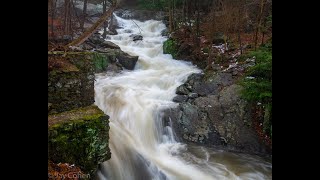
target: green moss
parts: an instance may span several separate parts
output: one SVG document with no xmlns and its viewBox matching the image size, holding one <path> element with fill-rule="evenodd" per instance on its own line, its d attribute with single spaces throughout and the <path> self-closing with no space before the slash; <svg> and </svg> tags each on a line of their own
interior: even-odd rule
<svg viewBox="0 0 320 180">
<path fill-rule="evenodd" d="M 108 63 L 108 56 L 104 54 L 100 53 L 102 54 L 98 53 L 95 53 L 93 57 L 94 64 L 95 68 L 95 72 L 97 73 L 101 72 L 106 71 L 106 70 Z"/>
<path fill-rule="evenodd" d="M 168 39 L 168 40 L 164 42 L 163 47 L 163 53 L 166 54 L 170 54 L 174 57 L 172 58 L 176 58 L 178 54 L 178 49 L 176 41 L 172 39 Z"/>
<path fill-rule="evenodd" d="M 49 124 L 48 133 L 48 143 L 49 147 L 48 151 L 49 159 L 54 162 L 65 162 L 77 165 L 86 173 L 90 173 L 92 178 L 99 164 L 111 158 L 111 155 L 108 143 L 109 136 L 108 135 L 109 127 L 108 122 L 108 117 L 100 110 L 95 105 L 86 107 L 54 115 L 48 117 Z"/>
<path fill-rule="evenodd" d="M 260 49 L 257 51 L 252 52 L 247 56 L 251 57 L 255 57 L 256 61 L 256 65 L 253 66 L 247 71 L 246 76 L 251 76 L 255 78 L 253 79 L 248 79 L 244 78 L 240 83 L 244 86 L 244 89 L 242 93 L 242 97 L 249 101 L 256 101 L 265 102 L 266 104 L 270 102 L 272 97 L 272 56 L 271 52 L 265 49 Z"/>
<path fill-rule="evenodd" d="M 68 52 L 64 58 L 62 54 L 49 55 L 53 60 L 55 57 L 68 64 L 69 69 L 54 69 L 48 73 L 48 102 L 52 104 L 50 108 L 48 109 L 48 113 L 51 114 L 70 110 L 76 108 L 82 107 L 90 105 L 94 102 L 94 77 L 95 69 L 93 59 L 95 53 L 79 52 Z"/>
<path fill-rule="evenodd" d="M 250 58 L 255 57 L 256 61 L 256 64 L 248 69 L 245 76 L 240 82 L 244 87 L 241 93 L 242 97 L 248 101 L 253 102 L 255 105 L 257 102 L 262 103 L 263 108 L 264 106 L 263 129 L 264 133 L 268 134 L 268 135 L 272 136 L 272 44 L 270 43 L 266 46 L 260 47 L 257 51 L 253 51 L 244 56 L 246 58 Z M 245 78 L 247 76 L 255 77 L 252 79 Z"/>
</svg>

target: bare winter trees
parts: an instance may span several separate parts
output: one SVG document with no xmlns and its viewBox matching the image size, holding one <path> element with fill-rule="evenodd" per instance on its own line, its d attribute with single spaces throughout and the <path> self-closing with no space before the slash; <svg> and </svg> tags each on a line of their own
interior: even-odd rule
<svg viewBox="0 0 320 180">
<path fill-rule="evenodd" d="M 99 14 L 104 14 L 112 3 L 116 4 L 117 0 L 48 0 L 48 35 L 49 39 L 64 39 L 68 41 L 72 40 L 75 37 L 80 35 L 85 29 L 85 23 L 91 20 L 92 15 L 96 16 Z M 103 5 L 103 10 L 100 10 L 98 7 L 99 4 Z M 97 8 L 91 8 L 95 6 Z"/>
<path fill-rule="evenodd" d="M 87 7 L 88 0 L 84 0 L 83 5 L 82 20 L 81 18 L 80 27 L 82 29 L 84 29 L 84 24 L 86 19 Z"/>
</svg>

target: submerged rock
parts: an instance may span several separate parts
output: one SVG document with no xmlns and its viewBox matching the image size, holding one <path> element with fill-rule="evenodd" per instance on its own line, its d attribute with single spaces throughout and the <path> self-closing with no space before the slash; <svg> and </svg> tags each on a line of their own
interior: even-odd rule
<svg viewBox="0 0 320 180">
<path fill-rule="evenodd" d="M 141 35 L 136 35 L 134 34 L 129 36 L 133 38 L 133 41 L 143 40 L 143 36 Z"/>
</svg>

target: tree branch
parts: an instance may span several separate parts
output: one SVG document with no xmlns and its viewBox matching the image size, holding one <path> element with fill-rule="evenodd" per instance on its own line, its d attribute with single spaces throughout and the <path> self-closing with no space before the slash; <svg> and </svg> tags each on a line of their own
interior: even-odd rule
<svg viewBox="0 0 320 180">
<path fill-rule="evenodd" d="M 98 28 L 102 26 L 107 19 L 111 16 L 113 12 L 116 8 L 118 6 L 114 5 L 113 5 L 102 15 L 98 21 L 94 24 L 86 31 L 80 36 L 76 39 L 71 42 L 72 43 L 67 44 L 65 48 L 67 48 L 71 46 L 77 46 L 81 44 L 91 36 Z"/>
</svg>

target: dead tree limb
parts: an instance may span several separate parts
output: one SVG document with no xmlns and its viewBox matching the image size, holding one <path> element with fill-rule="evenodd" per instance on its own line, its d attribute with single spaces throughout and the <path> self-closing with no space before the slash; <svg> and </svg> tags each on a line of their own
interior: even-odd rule
<svg viewBox="0 0 320 180">
<path fill-rule="evenodd" d="M 65 48 L 67 48 L 71 46 L 77 46 L 81 44 L 91 36 L 98 28 L 102 26 L 107 19 L 111 16 L 113 12 L 116 8 L 116 7 L 117 6 L 113 5 L 102 15 L 98 21 L 94 24 L 80 36 L 76 39 L 71 42 L 72 43 L 67 44 Z"/>
</svg>

